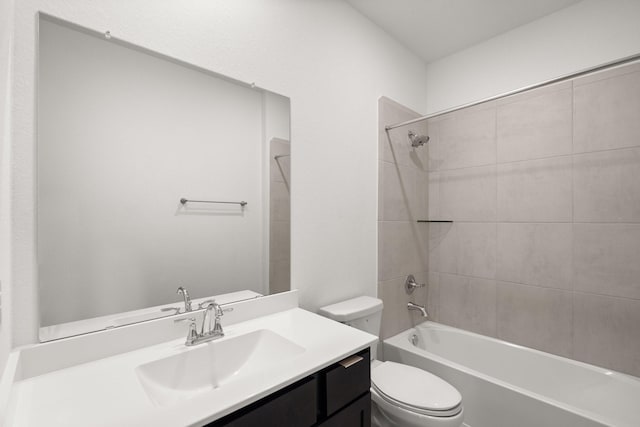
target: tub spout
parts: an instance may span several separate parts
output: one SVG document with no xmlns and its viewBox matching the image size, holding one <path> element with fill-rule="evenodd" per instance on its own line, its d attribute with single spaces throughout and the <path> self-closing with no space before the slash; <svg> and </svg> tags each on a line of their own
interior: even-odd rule
<svg viewBox="0 0 640 427">
<path fill-rule="evenodd" d="M 421 312 L 422 317 L 427 318 L 428 318 L 428 314 L 424 306 L 420 305 L 410 302 L 407 303 L 408 310 L 417 310 Z"/>
</svg>

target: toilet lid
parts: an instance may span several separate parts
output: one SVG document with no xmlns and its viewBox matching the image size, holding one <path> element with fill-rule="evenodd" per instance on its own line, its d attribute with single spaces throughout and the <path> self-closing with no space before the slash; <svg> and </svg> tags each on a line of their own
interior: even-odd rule
<svg viewBox="0 0 640 427">
<path fill-rule="evenodd" d="M 387 397 L 405 406 L 427 411 L 448 411 L 460 405 L 462 400 L 460 393 L 452 386 L 440 378 L 424 370 L 410 366 L 393 362 L 384 362 L 372 369 L 371 376 L 372 382 L 377 389 Z"/>
</svg>

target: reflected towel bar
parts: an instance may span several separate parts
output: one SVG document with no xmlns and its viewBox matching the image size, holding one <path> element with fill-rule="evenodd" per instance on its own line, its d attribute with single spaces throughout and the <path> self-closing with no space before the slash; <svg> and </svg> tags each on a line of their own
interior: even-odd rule
<svg viewBox="0 0 640 427">
<path fill-rule="evenodd" d="M 242 206 L 243 207 L 249 204 L 245 201 L 236 202 L 218 201 L 195 200 L 190 200 L 185 198 L 181 198 L 179 202 L 183 205 L 190 202 L 203 203 L 228 204 L 238 204 Z"/>
</svg>

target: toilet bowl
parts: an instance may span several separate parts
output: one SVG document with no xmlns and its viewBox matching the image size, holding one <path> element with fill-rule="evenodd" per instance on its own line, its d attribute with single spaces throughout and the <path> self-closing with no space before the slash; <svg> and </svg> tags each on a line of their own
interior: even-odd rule
<svg viewBox="0 0 640 427">
<path fill-rule="evenodd" d="M 371 375 L 372 385 L 371 389 L 372 403 L 372 425 L 378 427 L 396 426 L 415 427 L 460 427 L 464 419 L 461 395 L 454 387 L 438 377 L 424 370 L 410 366 L 393 362 L 381 362 L 374 360 L 371 366 Z"/>
<path fill-rule="evenodd" d="M 390 361 L 383 362 L 375 359 L 376 349 L 374 344 L 372 350 L 371 373 L 372 427 L 461 427 L 464 418 L 461 395 L 453 386 L 435 375 L 418 368 Z M 381 321 L 382 301 L 376 298 L 363 296 L 320 308 L 318 312 L 322 315 L 373 334 L 379 336 Z"/>
</svg>

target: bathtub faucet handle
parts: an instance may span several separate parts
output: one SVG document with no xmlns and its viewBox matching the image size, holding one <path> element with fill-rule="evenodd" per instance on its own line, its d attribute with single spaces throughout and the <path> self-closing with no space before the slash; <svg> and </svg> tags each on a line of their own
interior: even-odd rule
<svg viewBox="0 0 640 427">
<path fill-rule="evenodd" d="M 425 287 L 425 284 L 418 284 L 415 280 L 415 278 L 411 273 L 407 278 L 405 282 L 405 289 L 407 294 L 411 294 L 416 288 L 420 288 Z"/>
</svg>

